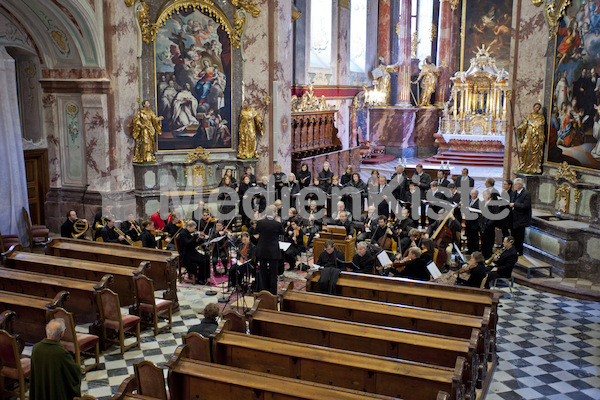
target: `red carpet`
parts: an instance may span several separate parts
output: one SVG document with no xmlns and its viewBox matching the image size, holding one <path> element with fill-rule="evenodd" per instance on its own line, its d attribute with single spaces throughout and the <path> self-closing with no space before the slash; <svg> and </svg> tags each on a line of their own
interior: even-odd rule
<svg viewBox="0 0 600 400">
<path fill-rule="evenodd" d="M 503 167 L 504 153 L 492 153 L 470 152 L 465 152 L 447 151 L 445 152 L 439 153 L 423 161 L 423 163 L 440 164 L 443 162 L 448 162 L 452 165 L 465 165 L 474 166 L 497 167 Z M 367 162 L 363 159 L 363 163 Z"/>
<path fill-rule="evenodd" d="M 361 161 L 362 164 L 376 164 L 385 163 L 393 160 L 397 157 L 396 156 L 388 154 L 373 154 L 370 158 L 366 158 Z"/>
</svg>

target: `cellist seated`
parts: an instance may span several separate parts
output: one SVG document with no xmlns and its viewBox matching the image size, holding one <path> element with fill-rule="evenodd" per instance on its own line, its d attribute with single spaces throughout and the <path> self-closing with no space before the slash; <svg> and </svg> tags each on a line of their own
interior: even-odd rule
<svg viewBox="0 0 600 400">
<path fill-rule="evenodd" d="M 411 247 L 408 251 L 408 256 L 399 262 L 395 262 L 393 266 L 387 270 L 389 276 L 403 277 L 405 278 L 424 281 L 430 281 L 431 276 L 427 267 L 427 260 L 421 257 L 421 250 L 416 247 Z"/>
<path fill-rule="evenodd" d="M 376 228 L 372 231 L 371 238 L 371 244 L 375 244 L 383 250 L 391 251 L 391 246 L 392 240 L 398 241 L 397 235 L 392 231 L 391 227 L 387 226 L 387 218 L 383 215 L 378 217 L 378 224 Z"/>
</svg>

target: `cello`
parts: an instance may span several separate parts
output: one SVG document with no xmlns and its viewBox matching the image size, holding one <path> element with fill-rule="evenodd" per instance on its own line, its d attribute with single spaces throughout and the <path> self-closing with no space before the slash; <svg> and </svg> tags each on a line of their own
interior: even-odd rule
<svg viewBox="0 0 600 400">
<path fill-rule="evenodd" d="M 442 221 L 434 233 L 431 238 L 434 242 L 434 246 L 438 251 L 437 257 L 435 261 L 436 266 L 441 269 L 445 266 L 448 256 L 446 248 L 449 244 L 453 242 L 453 233 L 451 228 L 447 224 L 448 220 L 453 213 L 456 207 L 460 207 L 460 203 L 453 206 L 451 210 L 448 211 L 446 217 Z"/>
<path fill-rule="evenodd" d="M 382 237 L 378 239 L 377 243 L 379 247 L 383 250 L 390 250 L 392 245 L 392 239 L 390 235 L 388 235 L 388 229 L 391 229 L 390 224 L 387 224 L 386 228 Z"/>
</svg>

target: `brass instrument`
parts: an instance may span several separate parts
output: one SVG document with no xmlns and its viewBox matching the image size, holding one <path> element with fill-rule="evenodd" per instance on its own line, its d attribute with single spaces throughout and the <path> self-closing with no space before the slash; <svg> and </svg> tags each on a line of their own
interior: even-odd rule
<svg viewBox="0 0 600 400">
<path fill-rule="evenodd" d="M 106 217 L 104 216 L 102 216 L 100 222 L 96 222 L 95 227 L 94 225 L 94 230 L 98 231 L 100 230 L 105 226 L 106 222 Z"/>
<path fill-rule="evenodd" d="M 500 248 L 494 252 L 490 258 L 485 261 L 485 266 L 489 266 L 490 264 L 494 262 L 494 258 L 497 256 L 501 255 L 505 250 L 505 248 Z"/>
<path fill-rule="evenodd" d="M 133 246 L 134 244 L 135 243 L 118 228 L 115 225 L 114 227 L 114 231 L 121 236 L 123 236 L 127 243 Z"/>
<path fill-rule="evenodd" d="M 141 235 L 141 229 L 135 221 L 135 220 L 131 219 L 133 220 L 129 220 L 130 223 L 133 228 L 137 233 L 139 235 Z"/>
<path fill-rule="evenodd" d="M 78 239 L 86 233 L 89 227 L 87 220 L 81 219 L 77 219 L 74 223 L 73 225 L 74 233 L 72 233 L 72 237 L 76 239 Z"/>
</svg>

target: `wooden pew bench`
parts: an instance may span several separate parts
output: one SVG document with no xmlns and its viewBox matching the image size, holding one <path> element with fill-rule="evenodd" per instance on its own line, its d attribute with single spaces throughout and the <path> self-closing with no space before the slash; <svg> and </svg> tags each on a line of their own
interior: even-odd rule
<svg viewBox="0 0 600 400">
<path fill-rule="evenodd" d="M 211 335 L 212 349 L 212 361 L 219 364 L 282 376 L 400 398 L 407 400 L 417 400 L 435 397 L 440 390 L 450 393 L 450 399 L 464 399 L 466 384 L 466 363 L 463 357 L 458 357 L 454 368 L 449 368 L 367 354 L 263 337 L 230 331 L 228 321 Z M 199 340 L 208 342 L 209 338 L 200 338 Z M 211 361 L 207 359 L 198 361 Z"/>
<path fill-rule="evenodd" d="M 49 298 L 11 292 L 0 291 L 0 313 L 9 310 L 15 311 L 18 317 L 12 321 L 12 328 L 14 332 L 19 334 L 22 339 L 29 343 L 36 343 L 45 338 L 46 310 L 64 306 L 64 304 L 69 295 L 67 291 L 62 291 L 53 298 Z"/>
<path fill-rule="evenodd" d="M 498 319 L 497 309 L 501 293 L 484 289 L 471 288 L 410 280 L 401 278 L 384 277 L 380 276 L 347 272 L 342 271 L 336 284 L 337 294 L 341 296 L 390 303 L 401 304 L 418 307 L 478 316 L 483 318 L 489 308 L 491 312 L 489 321 L 490 343 L 489 354 L 492 358 L 495 354 L 496 327 Z M 321 275 L 321 271 L 311 271 L 307 277 L 306 292 L 318 292 L 318 281 Z"/>
<path fill-rule="evenodd" d="M 293 290 L 293 283 L 283 293 L 279 310 L 292 313 L 317 316 L 335 319 L 410 330 L 466 339 L 470 339 L 473 329 L 480 330 L 479 347 L 477 351 L 480 358 L 480 370 L 479 376 L 483 382 L 487 371 L 487 365 L 489 345 L 489 324 L 491 308 L 487 307 L 483 317 L 415 307 L 398 304 L 387 303 Z M 272 295 L 267 292 L 261 295 L 267 296 Z"/>
<path fill-rule="evenodd" d="M 177 271 L 179 259 L 179 254 L 163 250 L 136 247 L 125 245 L 64 238 L 52 238 L 46 244 L 46 254 L 55 256 L 127 266 L 136 268 L 144 261 L 150 261 L 150 268 L 145 274 L 154 281 L 155 290 L 165 290 L 164 298 L 173 301 L 173 311 L 179 310 L 179 306 L 177 294 Z"/>
<path fill-rule="evenodd" d="M 34 296 L 52 298 L 57 295 L 60 291 L 65 290 L 70 293 L 68 311 L 73 313 L 78 323 L 90 323 L 98 320 L 98 310 L 95 297 L 95 291 L 107 286 L 112 279 L 112 275 L 104 275 L 100 283 L 53 275 L 48 275 L 27 271 L 0 267 L 0 290 L 5 291 L 32 295 Z"/>
<path fill-rule="evenodd" d="M 418 362 L 450 368 L 454 368 L 458 357 L 464 357 L 466 361 L 468 387 L 466 393 L 474 393 L 479 370 L 480 359 L 477 353 L 480 331 L 474 328 L 469 339 L 455 338 L 407 330 L 325 318 L 295 314 L 285 312 L 262 309 L 260 305 L 261 301 L 257 300 L 253 308 L 249 313 L 249 321 L 250 333 L 255 335 L 364 353 Z"/>
<path fill-rule="evenodd" d="M 68 258 L 56 257 L 40 254 L 17 251 L 11 247 L 8 253 L 3 253 L 3 264 L 9 268 L 40 274 L 52 275 L 89 281 L 98 282 L 107 274 L 112 275 L 114 279 L 111 285 L 111 290 L 115 291 L 119 296 L 120 300 L 122 306 L 129 306 L 134 304 L 133 273 L 137 270 L 133 268 L 117 265 L 78 260 Z M 147 263 L 139 267 L 142 269 L 146 268 Z"/>
<path fill-rule="evenodd" d="M 392 397 L 368 393 L 296 379 L 278 376 L 226 366 L 188 359 L 189 348 L 183 345 L 178 348 L 170 361 L 165 364 L 169 367 L 168 381 L 172 399 L 189 400 L 195 399 L 208 400 L 234 399 L 289 400 L 338 400 L 393 399 Z"/>
</svg>

